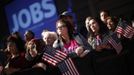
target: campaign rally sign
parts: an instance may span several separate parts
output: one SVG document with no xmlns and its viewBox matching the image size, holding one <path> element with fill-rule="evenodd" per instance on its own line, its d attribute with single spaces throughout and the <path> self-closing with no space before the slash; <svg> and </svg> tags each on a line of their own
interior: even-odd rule
<svg viewBox="0 0 134 75">
<path fill-rule="evenodd" d="M 5 7 L 5 10 L 8 22 L 10 33 L 17 31 L 21 33 L 22 38 L 26 30 L 32 30 L 35 34 L 36 38 L 40 38 L 41 36 L 41 32 L 45 29 L 52 30 L 50 31 L 55 31 L 56 27 L 55 29 L 55 23 L 57 19 L 57 13 L 55 4 L 53 0 L 15 0 L 13 1 Z"/>
</svg>

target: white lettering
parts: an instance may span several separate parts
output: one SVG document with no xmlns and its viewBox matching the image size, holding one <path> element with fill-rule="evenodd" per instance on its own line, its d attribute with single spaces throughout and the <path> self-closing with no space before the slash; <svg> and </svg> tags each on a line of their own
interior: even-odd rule
<svg viewBox="0 0 134 75">
<path fill-rule="evenodd" d="M 20 10 L 20 11 L 13 14 L 12 17 L 14 26 L 13 31 L 18 31 L 19 29 L 19 27 L 24 28 L 28 28 L 30 25 L 38 23 L 44 20 L 45 19 L 50 18 L 54 16 L 56 12 L 56 8 L 52 2 L 54 0 L 42 0 L 41 3 L 37 2 L 34 3 L 30 5 L 29 6 L 28 8 L 24 8 Z"/>
<path fill-rule="evenodd" d="M 47 18 L 49 18 L 53 16 L 54 14 L 55 16 L 56 10 L 56 9 L 54 5 L 55 4 L 49 3 L 53 0 L 42 0 L 41 4 L 43 9 L 46 11 L 48 11 L 44 13 L 44 17 Z"/>
<path fill-rule="evenodd" d="M 17 18 L 16 14 L 13 14 L 12 19 L 13 17 L 14 27 L 12 31 L 14 32 L 19 30 L 19 28 Z"/>
<path fill-rule="evenodd" d="M 26 27 L 30 26 L 31 22 L 31 17 L 29 11 L 27 9 L 23 9 L 19 12 L 18 16 L 18 20 L 20 27 L 24 28 L 28 28 Z"/>
<path fill-rule="evenodd" d="M 31 5 L 30 6 L 30 10 L 33 21 L 34 24 L 40 22 L 43 18 L 43 12 L 41 11 L 41 7 L 39 3 L 37 2 Z"/>
</svg>

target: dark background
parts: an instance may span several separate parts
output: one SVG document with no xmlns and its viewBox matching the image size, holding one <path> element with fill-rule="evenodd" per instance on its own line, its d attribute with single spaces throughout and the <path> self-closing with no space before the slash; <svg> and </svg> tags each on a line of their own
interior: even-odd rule
<svg viewBox="0 0 134 75">
<path fill-rule="evenodd" d="M 134 18 L 133 14 L 134 12 L 134 0 L 70 0 L 72 4 L 72 11 L 76 14 L 77 22 L 78 31 L 80 32 L 84 32 L 83 29 L 85 30 L 84 27 L 84 21 L 87 16 L 93 16 L 98 17 L 99 15 L 98 13 L 100 9 L 106 9 L 110 11 L 111 15 L 117 16 L 121 16 L 125 17 L 125 18 L 130 20 Z M 5 13 L 4 8 L 6 5 L 13 1 L 14 0 L 0 0 L 0 43 L 2 43 L 6 38 L 9 34 L 8 24 Z M 54 0 L 56 5 L 58 14 L 61 14 L 62 12 L 67 10 L 68 6 L 68 0 Z"/>
</svg>

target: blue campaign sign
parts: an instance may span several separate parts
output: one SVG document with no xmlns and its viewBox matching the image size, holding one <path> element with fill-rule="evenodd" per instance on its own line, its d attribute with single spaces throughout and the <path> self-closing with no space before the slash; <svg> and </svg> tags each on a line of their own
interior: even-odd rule
<svg viewBox="0 0 134 75">
<path fill-rule="evenodd" d="M 46 29 L 50 30 L 55 31 L 56 27 L 55 29 L 55 23 L 57 19 L 57 13 L 55 4 L 53 0 L 14 0 L 12 3 L 8 4 L 5 8 L 6 15 L 8 20 L 9 28 L 9 29 L 11 33 L 16 31 L 20 32 L 21 36 L 23 36 L 25 31 L 28 30 L 32 30 L 35 34 L 36 38 L 40 38 L 41 36 L 41 32 L 45 29 Z"/>
</svg>

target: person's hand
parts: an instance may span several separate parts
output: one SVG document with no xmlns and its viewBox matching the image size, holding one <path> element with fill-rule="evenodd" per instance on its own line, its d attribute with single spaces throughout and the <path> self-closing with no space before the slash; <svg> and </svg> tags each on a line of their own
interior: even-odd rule
<svg viewBox="0 0 134 75">
<path fill-rule="evenodd" d="M 90 51 L 89 50 L 85 50 L 80 56 L 81 57 L 83 57 L 87 55 Z"/>
<path fill-rule="evenodd" d="M 9 67 L 11 68 L 5 68 L 4 71 L 6 74 L 7 75 L 13 74 L 12 73 L 20 70 L 20 68 L 15 68 Z"/>
<path fill-rule="evenodd" d="M 46 69 L 46 65 L 45 64 L 40 62 L 41 63 L 38 63 L 32 67 L 34 68 L 35 67 L 39 67 L 44 69 L 45 71 Z"/>
<path fill-rule="evenodd" d="M 95 49 L 97 52 L 101 52 L 103 48 L 102 47 L 101 45 L 97 45 Z"/>
<path fill-rule="evenodd" d="M 83 53 L 84 49 L 82 46 L 80 46 L 76 48 L 75 51 L 78 56 L 79 56 Z"/>
<path fill-rule="evenodd" d="M 96 47 L 96 51 L 101 52 L 103 48 L 104 49 L 111 49 L 111 46 L 108 44 L 102 44 L 97 46 Z"/>
</svg>

